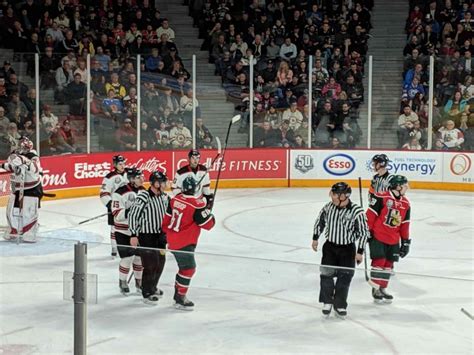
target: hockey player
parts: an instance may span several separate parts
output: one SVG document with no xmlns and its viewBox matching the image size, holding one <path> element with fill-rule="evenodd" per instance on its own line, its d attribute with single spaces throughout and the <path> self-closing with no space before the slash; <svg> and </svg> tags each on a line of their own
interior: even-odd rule
<svg viewBox="0 0 474 355">
<path fill-rule="evenodd" d="M 24 241 L 32 243 L 36 241 L 36 234 L 38 226 L 38 211 L 40 200 L 43 194 L 41 179 L 42 171 L 39 158 L 35 150 L 33 150 L 33 143 L 28 137 L 22 137 L 19 142 L 19 148 L 10 155 L 5 163 L 2 163 L 0 167 L 7 171 L 12 173 L 12 194 L 8 202 L 7 211 L 7 218 L 9 229 L 3 237 L 8 240 L 15 239 L 19 237 Z"/>
<path fill-rule="evenodd" d="M 184 179 L 190 176 L 193 177 L 196 182 L 199 182 L 199 186 L 196 187 L 195 193 L 195 197 L 199 197 L 204 196 L 206 200 L 208 209 L 212 209 L 214 198 L 213 194 L 210 189 L 210 178 L 207 169 L 203 164 L 199 164 L 200 156 L 199 150 L 191 149 L 188 154 L 189 164 L 181 168 L 176 172 L 175 177 L 173 181 L 172 187 L 173 195 L 176 195 L 182 192 L 182 186 Z"/>
<path fill-rule="evenodd" d="M 125 167 L 125 158 L 121 155 L 115 155 L 112 159 L 114 170 L 108 173 L 103 179 L 100 191 L 100 199 L 103 204 L 107 209 L 108 213 L 108 223 L 111 227 L 110 233 L 111 245 L 112 248 L 111 253 L 112 257 L 117 256 L 117 245 L 115 237 L 114 228 L 114 220 L 111 209 L 112 195 L 115 190 L 124 185 L 128 183 L 126 176 Z"/>
<path fill-rule="evenodd" d="M 389 191 L 381 192 L 372 196 L 367 213 L 369 229 L 371 233 L 372 237 L 369 241 L 371 260 L 371 273 L 370 282 L 372 286 L 372 295 L 376 303 L 386 302 L 391 303 L 393 299 L 392 295 L 388 294 L 386 290 L 394 262 L 398 261 L 399 257 L 403 258 L 408 254 L 411 240 L 409 238 L 410 206 L 408 199 L 404 196 L 408 188 L 408 181 L 406 177 L 399 175 L 395 175 L 390 179 Z"/>
<path fill-rule="evenodd" d="M 191 279 L 195 272 L 196 264 L 194 255 L 201 229 L 211 230 L 215 224 L 215 220 L 204 200 L 200 197 L 196 197 L 197 182 L 191 175 L 182 180 L 181 191 L 182 192 L 172 198 L 168 206 L 163 222 L 163 230 L 167 235 L 168 247 L 174 255 L 179 269 L 176 275 L 174 300 L 176 309 L 188 310 L 192 310 L 195 304 L 186 298 Z"/>
<path fill-rule="evenodd" d="M 376 154 L 372 159 L 372 165 L 373 170 L 377 173 L 372 178 L 370 187 L 369 192 L 369 198 L 375 193 L 383 192 L 388 190 L 389 184 L 391 179 L 393 175 L 388 172 L 388 164 L 390 161 L 386 154 Z"/>
<path fill-rule="evenodd" d="M 140 190 L 144 190 L 143 184 L 144 178 L 142 171 L 135 168 L 129 168 L 126 172 L 129 183 L 118 188 L 112 195 L 111 209 L 114 220 L 115 238 L 117 243 L 119 255 L 121 259 L 119 265 L 119 286 L 122 294 L 127 295 L 130 291 L 128 286 L 127 279 L 132 262 L 137 292 L 141 293 L 142 265 L 140 256 L 136 252 L 131 246 L 130 241 L 131 233 L 129 229 L 128 218 L 129 211 L 135 200 L 136 196 Z"/>
</svg>

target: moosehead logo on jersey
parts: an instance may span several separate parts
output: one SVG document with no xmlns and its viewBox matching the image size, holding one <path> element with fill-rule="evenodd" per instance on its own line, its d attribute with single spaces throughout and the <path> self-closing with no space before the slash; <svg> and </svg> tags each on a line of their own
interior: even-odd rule
<svg viewBox="0 0 474 355">
<path fill-rule="evenodd" d="M 310 155 L 297 155 L 295 161 L 295 168 L 303 173 L 307 173 L 308 172 L 314 168 L 314 160 L 312 156 Z"/>
<path fill-rule="evenodd" d="M 325 171 L 329 174 L 337 176 L 341 176 L 350 174 L 356 167 L 356 163 L 354 159 L 350 156 L 346 154 L 335 154 L 326 158 L 323 163 L 323 167 Z"/>
</svg>

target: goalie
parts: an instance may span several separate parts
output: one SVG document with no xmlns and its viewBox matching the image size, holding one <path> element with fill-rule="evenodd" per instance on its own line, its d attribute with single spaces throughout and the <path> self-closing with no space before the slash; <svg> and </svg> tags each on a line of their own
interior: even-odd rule
<svg viewBox="0 0 474 355">
<path fill-rule="evenodd" d="M 12 193 L 9 199 L 7 207 L 7 220 L 9 228 L 3 237 L 8 240 L 21 238 L 26 242 L 34 243 L 36 240 L 36 236 L 38 225 L 38 212 L 40 200 L 43 195 L 43 191 L 41 181 L 42 170 L 40 164 L 39 158 L 35 150 L 33 150 L 33 143 L 28 137 L 22 137 L 19 142 L 19 148 L 10 154 L 6 162 L 1 164 L 0 167 L 5 170 L 12 173 L 11 177 L 12 185 Z"/>
</svg>

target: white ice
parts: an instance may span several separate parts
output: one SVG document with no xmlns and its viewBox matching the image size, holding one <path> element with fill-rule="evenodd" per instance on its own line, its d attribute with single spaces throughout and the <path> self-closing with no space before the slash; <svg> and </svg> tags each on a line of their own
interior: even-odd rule
<svg viewBox="0 0 474 355">
<path fill-rule="evenodd" d="M 49 354 L 72 353 L 73 339 L 73 303 L 63 301 L 63 271 L 72 271 L 74 239 L 89 241 L 88 272 L 98 275 L 98 304 L 88 304 L 88 350 L 89 354 L 198 353 L 233 354 L 310 353 L 469 354 L 473 353 L 473 321 L 461 312 L 461 307 L 473 314 L 473 282 L 452 279 L 473 279 L 473 194 L 430 191 L 409 191 L 413 211 L 411 233 L 413 241 L 410 254 L 395 266 L 396 275 L 389 284 L 396 300 L 390 305 L 374 305 L 362 271 L 356 273 L 351 286 L 347 320 L 321 318 L 321 306 L 318 302 L 319 282 L 318 265 L 321 255 L 310 250 L 313 223 L 319 210 L 328 200 L 327 189 L 242 189 L 219 191 L 215 209 L 217 224 L 213 231 L 202 233 L 198 249 L 197 273 L 192 282 L 188 297 L 197 304 L 193 312 L 176 311 L 172 306 L 173 282 L 177 266 L 170 254 L 160 284 L 166 294 L 156 307 L 145 306 L 138 295 L 122 296 L 118 291 L 118 260 L 111 260 L 107 222 L 103 219 L 78 227 L 77 222 L 104 212 L 97 197 L 46 202 L 41 210 L 41 239 L 34 245 L 0 242 L 0 354 Z M 358 203 L 358 193 L 352 197 Z"/>
</svg>

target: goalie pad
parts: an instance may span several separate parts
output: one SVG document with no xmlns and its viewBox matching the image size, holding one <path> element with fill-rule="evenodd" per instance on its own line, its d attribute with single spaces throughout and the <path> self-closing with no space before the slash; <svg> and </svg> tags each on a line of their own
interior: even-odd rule
<svg viewBox="0 0 474 355">
<path fill-rule="evenodd" d="M 22 208 L 20 208 L 20 202 L 18 194 L 12 194 L 8 202 L 7 211 L 7 219 L 9 227 L 5 234 L 4 239 L 11 240 L 20 237 L 22 238 L 24 242 L 28 242 L 32 243 L 36 242 L 36 237 L 38 226 L 38 206 L 39 200 L 37 197 L 29 196 L 23 196 Z"/>
</svg>

